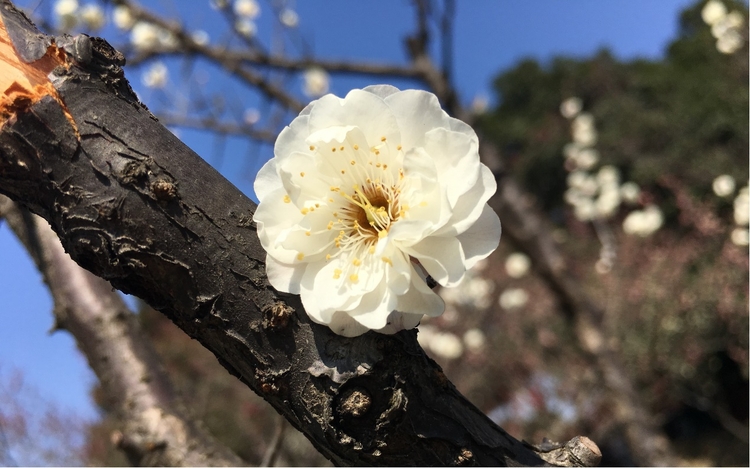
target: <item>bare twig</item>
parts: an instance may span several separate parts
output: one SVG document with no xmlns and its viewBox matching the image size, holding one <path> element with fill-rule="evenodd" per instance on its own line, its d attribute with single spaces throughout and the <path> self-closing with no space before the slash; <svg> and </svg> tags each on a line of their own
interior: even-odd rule
<svg viewBox="0 0 750 468">
<path fill-rule="evenodd" d="M 270 444 L 266 451 L 260 464 L 261 467 L 270 467 L 275 465 L 275 463 L 279 456 L 284 434 L 288 424 L 283 417 L 279 416 L 277 426 Z"/>
</svg>

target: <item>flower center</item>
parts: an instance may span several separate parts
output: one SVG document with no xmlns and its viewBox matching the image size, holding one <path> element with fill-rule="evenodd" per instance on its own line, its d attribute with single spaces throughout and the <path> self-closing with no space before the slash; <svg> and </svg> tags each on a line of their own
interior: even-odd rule
<svg viewBox="0 0 750 468">
<path fill-rule="evenodd" d="M 380 238 L 386 236 L 392 223 L 398 220 L 403 213 L 399 206 L 398 196 L 400 191 L 396 188 L 379 183 L 369 182 L 362 186 L 354 185 L 352 194 L 347 194 L 342 191 L 338 192 L 347 199 L 348 203 L 343 210 L 344 215 L 341 220 L 346 227 L 351 228 L 347 236 L 365 240 L 367 244 L 375 243 Z"/>
</svg>

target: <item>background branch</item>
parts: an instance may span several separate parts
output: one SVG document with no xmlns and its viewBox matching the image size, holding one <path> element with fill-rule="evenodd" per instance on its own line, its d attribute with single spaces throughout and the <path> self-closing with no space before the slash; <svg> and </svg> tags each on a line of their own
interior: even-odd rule
<svg viewBox="0 0 750 468">
<path fill-rule="evenodd" d="M 137 319 L 110 284 L 78 266 L 65 252 L 57 236 L 46 221 L 20 207 L 4 196 L 0 195 L 0 214 L 27 249 L 37 265 L 53 297 L 56 329 L 70 332 L 100 381 L 109 404 L 117 408 L 121 429 L 112 437 L 134 465 L 188 466 L 242 466 L 244 462 L 219 443 L 189 416 L 189 411 L 175 392 L 153 348 L 140 330 Z"/>
</svg>

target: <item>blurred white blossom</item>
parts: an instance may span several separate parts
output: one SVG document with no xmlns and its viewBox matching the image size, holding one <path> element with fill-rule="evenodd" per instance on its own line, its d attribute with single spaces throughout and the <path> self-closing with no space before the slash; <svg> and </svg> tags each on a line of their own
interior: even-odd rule
<svg viewBox="0 0 750 468">
<path fill-rule="evenodd" d="M 736 185 L 735 180 L 731 175 L 724 174 L 719 176 L 714 179 L 712 186 L 714 192 L 717 196 L 722 197 L 727 197 L 733 194 L 735 190 Z"/>
<path fill-rule="evenodd" d="M 590 148 L 584 148 L 578 152 L 575 158 L 576 166 L 583 170 L 588 170 L 594 167 L 598 163 L 599 159 L 599 153 L 596 149 Z"/>
<path fill-rule="evenodd" d="M 239 18 L 235 23 L 235 29 L 237 33 L 247 38 L 253 38 L 257 32 L 257 27 L 254 21 L 248 18 Z"/>
<path fill-rule="evenodd" d="M 620 173 L 618 169 L 614 166 L 610 165 L 606 165 L 601 167 L 596 176 L 597 181 L 601 187 L 616 187 L 619 185 L 620 177 Z"/>
<path fill-rule="evenodd" d="M 256 0 L 235 0 L 233 8 L 236 15 L 249 19 L 254 19 L 258 17 L 260 13 L 260 7 Z"/>
<path fill-rule="evenodd" d="M 254 108 L 249 108 L 244 113 L 244 122 L 248 125 L 253 125 L 257 123 L 260 119 L 261 115 L 259 110 Z"/>
<path fill-rule="evenodd" d="M 747 246 L 750 242 L 750 233 L 746 227 L 737 227 L 732 231 L 731 235 L 731 239 L 734 244 L 740 246 Z"/>
<path fill-rule="evenodd" d="M 561 103 L 560 110 L 561 115 L 567 119 L 572 119 L 581 112 L 582 108 L 582 102 L 580 98 L 572 97 L 565 100 Z"/>
<path fill-rule="evenodd" d="M 290 28 L 294 28 L 298 26 L 299 22 L 299 16 L 296 11 L 289 8 L 284 8 L 281 12 L 279 16 L 280 22 L 285 26 Z"/>
<path fill-rule="evenodd" d="M 620 192 L 617 185 L 609 185 L 603 187 L 595 202 L 595 207 L 598 217 L 604 219 L 612 217 L 617 211 L 621 203 Z"/>
<path fill-rule="evenodd" d="M 154 49 L 158 47 L 160 43 L 160 28 L 150 23 L 139 21 L 133 25 L 130 35 L 130 42 L 136 49 L 145 51 Z"/>
<path fill-rule="evenodd" d="M 505 263 L 505 268 L 508 275 L 513 278 L 520 278 L 527 274 L 530 268 L 531 264 L 529 257 L 524 254 L 516 251 L 508 256 Z"/>
<path fill-rule="evenodd" d="M 85 5 L 81 8 L 79 13 L 81 21 L 85 24 L 88 29 L 92 31 L 96 31 L 102 28 L 106 23 L 106 18 L 103 9 L 97 4 L 90 3 Z"/>
<path fill-rule="evenodd" d="M 646 237 L 657 231 L 663 225 L 663 216 L 661 211 L 656 205 L 650 205 L 642 210 L 635 210 L 628 215 L 623 222 L 623 229 L 626 234 L 633 235 L 637 235 L 641 237 Z"/>
<path fill-rule="evenodd" d="M 477 351 L 484 347 L 486 343 L 486 338 L 484 334 L 481 330 L 477 328 L 473 328 L 465 332 L 463 336 L 463 342 L 466 348 L 471 351 Z"/>
<path fill-rule="evenodd" d="M 455 359 L 461 356 L 464 350 L 463 345 L 460 338 L 453 333 L 440 331 L 434 327 L 427 325 L 423 325 L 419 327 L 418 340 L 419 344 L 426 350 L 430 351 L 434 354 L 445 359 Z"/>
<path fill-rule="evenodd" d="M 727 12 L 726 8 L 722 1 L 718 0 L 709 0 L 705 5 L 701 12 L 702 18 L 704 22 L 710 25 L 716 24 L 718 22 L 726 16 Z"/>
<path fill-rule="evenodd" d="M 739 226 L 747 226 L 750 216 L 750 202 L 748 196 L 748 187 L 746 186 L 740 190 L 734 201 L 734 217 L 735 223 Z"/>
<path fill-rule="evenodd" d="M 199 45 L 207 45 L 210 41 L 210 37 L 208 33 L 204 30 L 197 30 L 191 33 L 191 37 L 194 42 Z"/>
<path fill-rule="evenodd" d="M 640 187 L 634 182 L 630 181 L 623 184 L 620 188 L 620 194 L 623 201 L 629 204 L 636 204 L 640 196 Z"/>
<path fill-rule="evenodd" d="M 304 83 L 303 87 L 303 91 L 305 95 L 312 98 L 320 96 L 328 92 L 329 88 L 330 78 L 326 71 L 317 67 L 306 70 L 303 76 Z"/>
<path fill-rule="evenodd" d="M 142 77 L 142 81 L 145 86 L 149 88 L 160 89 L 164 88 L 168 81 L 168 70 L 164 63 L 159 61 L 152 64 L 144 73 Z"/>
<path fill-rule="evenodd" d="M 500 294 L 498 301 L 499 305 L 505 310 L 509 310 L 522 307 L 528 302 L 529 297 L 527 292 L 521 288 L 508 288 Z"/>
<path fill-rule="evenodd" d="M 53 10 L 54 14 L 56 17 L 58 26 L 64 31 L 68 31 L 74 28 L 78 22 L 77 11 L 78 13 L 79 4 L 77 0 L 59 0 L 54 3 Z"/>
<path fill-rule="evenodd" d="M 597 214 L 596 206 L 593 200 L 589 198 L 581 198 L 574 206 L 574 216 L 580 221 L 585 222 L 590 221 L 596 218 Z"/>
<path fill-rule="evenodd" d="M 724 54 L 732 54 L 740 48 L 744 42 L 743 38 L 739 32 L 733 29 L 728 31 L 724 34 L 720 36 L 717 40 L 716 46 L 718 51 Z"/>
<path fill-rule="evenodd" d="M 114 7 L 112 14 L 113 22 L 118 29 L 125 30 L 125 31 L 130 30 L 134 26 L 136 21 L 131 11 L 127 6 L 122 5 L 118 5 Z"/>
</svg>

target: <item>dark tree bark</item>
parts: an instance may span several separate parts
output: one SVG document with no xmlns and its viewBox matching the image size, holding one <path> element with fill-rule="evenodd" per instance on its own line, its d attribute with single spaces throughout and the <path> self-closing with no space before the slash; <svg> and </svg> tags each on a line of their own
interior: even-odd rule
<svg viewBox="0 0 750 468">
<path fill-rule="evenodd" d="M 441 370 L 418 346 L 414 329 L 390 337 L 371 332 L 354 339 L 337 336 L 327 328 L 310 322 L 297 297 L 276 292 L 265 279 L 264 258 L 252 220 L 254 204 L 168 131 L 137 100 L 123 77 L 121 56 L 102 39 L 76 40 L 64 50 L 53 45 L 41 61 L 38 46 L 53 40 L 31 29 L 6 1 L 1 12 L 16 51 L 17 68 L 42 67 L 36 88 L 24 90 L 18 83 L 5 89 L 0 136 L 0 191 L 46 219 L 58 235 L 74 261 L 122 291 L 142 298 L 214 353 L 221 364 L 269 402 L 334 463 L 344 465 L 538 465 L 545 463 L 590 464 L 598 462 L 598 449 L 583 437 L 553 448 L 535 448 L 512 438 L 460 395 Z"/>
</svg>

